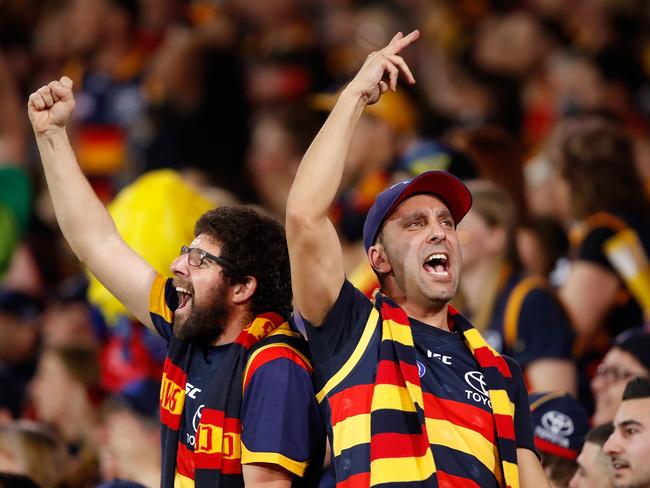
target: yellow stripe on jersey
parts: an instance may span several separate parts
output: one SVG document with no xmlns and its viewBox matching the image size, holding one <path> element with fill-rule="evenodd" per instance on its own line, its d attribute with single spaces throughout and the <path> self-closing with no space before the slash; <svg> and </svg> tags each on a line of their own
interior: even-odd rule
<svg viewBox="0 0 650 488">
<path fill-rule="evenodd" d="M 159 274 L 158 274 L 155 279 L 152 286 L 149 299 L 149 311 L 160 316 L 169 324 L 171 324 L 173 319 L 173 311 L 168 306 L 165 299 L 165 287 L 167 278 Z"/>
<path fill-rule="evenodd" d="M 180 474 L 177 472 L 175 473 L 174 482 L 174 488 L 194 488 L 195 486 L 194 480 L 190 478 Z"/>
<path fill-rule="evenodd" d="M 327 394 L 344 380 L 350 373 L 357 364 L 366 350 L 375 329 L 378 323 L 379 316 L 379 312 L 373 307 L 370 313 L 367 321 L 364 327 L 364 330 L 360 339 L 352 354 L 338 372 L 333 375 L 326 383 L 324 387 L 317 393 L 316 398 L 320 404 Z"/>
<path fill-rule="evenodd" d="M 461 426 L 456 425 L 447 420 L 426 418 L 426 426 L 430 444 L 444 446 L 467 454 L 474 457 L 479 461 L 490 471 L 494 473 L 498 479 L 501 470 L 497 469 L 499 461 L 498 447 L 478 432 Z"/>
<path fill-rule="evenodd" d="M 241 462 L 242 465 L 246 464 L 263 463 L 278 465 L 298 476 L 303 476 L 307 468 L 309 463 L 308 461 L 300 462 L 287 457 L 279 453 L 267 452 L 253 452 L 247 449 L 243 442 L 241 442 L 241 447 L 242 451 Z"/>
<path fill-rule="evenodd" d="M 524 300 L 531 290 L 537 288 L 541 288 L 545 286 L 545 280 L 535 277 L 527 277 L 517 284 L 511 292 L 506 305 L 503 330 L 504 340 L 505 346 L 510 349 L 514 346 L 517 338 L 518 330 L 518 320 Z"/>
<path fill-rule="evenodd" d="M 361 414 L 345 418 L 332 426 L 333 444 L 333 452 L 335 456 L 339 456 L 343 450 L 358 445 L 370 442 L 371 433 L 370 426 L 370 413 L 366 414 Z"/>
<path fill-rule="evenodd" d="M 371 461 L 371 473 L 370 486 L 374 486 L 379 484 L 395 482 L 408 482 L 419 481 L 427 479 L 434 474 L 436 470 L 432 454 L 427 451 L 423 456 L 419 457 L 412 456 L 399 458 L 382 458 Z"/>
<path fill-rule="evenodd" d="M 250 366 L 252 365 L 255 358 L 263 351 L 272 348 L 283 348 L 288 349 L 295 353 L 299 357 L 308 365 L 312 363 L 299 351 L 295 348 L 283 343 L 279 343 L 275 344 L 270 344 L 262 347 L 256 350 L 249 358 L 246 365 L 242 379 L 242 390 L 243 392 L 248 380 Z M 281 334 L 284 335 L 290 335 L 288 334 Z M 291 330 L 286 332 L 292 332 Z"/>
</svg>

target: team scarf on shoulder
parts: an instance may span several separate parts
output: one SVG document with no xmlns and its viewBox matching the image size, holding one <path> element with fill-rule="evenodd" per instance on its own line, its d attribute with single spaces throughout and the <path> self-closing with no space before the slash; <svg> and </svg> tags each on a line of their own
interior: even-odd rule
<svg viewBox="0 0 650 488">
<path fill-rule="evenodd" d="M 419 376 L 411 327 L 406 313 L 386 296 L 378 295 L 374 306 L 380 311 L 382 328 L 379 359 L 371 405 L 370 473 L 369 487 L 389 483 L 412 484 L 416 486 L 438 486 L 435 462 L 426 429 L 423 395 Z M 502 473 L 503 488 L 518 488 L 519 484 L 514 427 L 514 406 L 508 396 L 505 386 L 506 379 L 511 377 L 510 369 L 504 359 L 489 346 L 477 330 L 450 305 L 449 313 L 455 328 L 461 333 L 467 346 L 480 366 L 486 380 L 493 411 L 497 445 Z"/>
<path fill-rule="evenodd" d="M 279 332 L 290 327 L 284 319 L 275 313 L 267 313 L 258 316 L 242 331 L 227 352 L 208 390 L 195 438 L 194 452 L 189 451 L 179 436 L 179 428 L 182 422 L 183 408 L 186 380 L 192 354 L 202 354 L 194 345 L 172 338 L 164 367 L 161 391 L 161 431 L 163 450 L 161 488 L 173 488 L 179 450 L 184 450 L 180 458 L 194 459 L 194 486 L 198 488 L 207 487 L 243 487 L 241 459 L 241 431 L 240 412 L 242 401 L 242 385 L 244 369 L 250 353 L 263 338 L 265 345 L 273 342 L 292 343 L 297 339 Z"/>
</svg>

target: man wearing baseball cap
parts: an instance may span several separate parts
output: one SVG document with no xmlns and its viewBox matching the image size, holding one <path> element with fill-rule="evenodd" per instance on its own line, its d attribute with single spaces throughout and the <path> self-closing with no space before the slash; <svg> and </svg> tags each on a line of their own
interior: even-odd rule
<svg viewBox="0 0 650 488">
<path fill-rule="evenodd" d="M 399 32 L 386 47 L 369 55 L 359 72 L 341 93 L 325 124 L 302 160 L 287 202 L 287 231 L 295 301 L 305 322 L 313 358 L 317 398 L 327 424 L 336 484 L 341 487 L 414 486 L 548 487 L 548 483 L 534 450 L 527 395 L 520 367 L 488 347 L 476 329 L 448 304 L 457 292 L 462 262 L 455 227 L 471 207 L 471 194 L 460 180 L 446 172 L 430 171 L 381 191 L 367 216 L 362 235 L 368 258 L 382 288 L 372 302 L 345 279 L 340 241 L 328 216 L 328 209 L 336 196 L 353 134 L 365 106 L 376 102 L 385 91 L 395 91 L 400 71 L 410 84 L 416 82 L 400 52 L 419 37 L 418 30 L 404 36 Z"/>
<path fill-rule="evenodd" d="M 569 394 L 553 393 L 534 393 L 529 397 L 535 444 L 542 457 L 542 464 L 553 488 L 567 488 L 578 466 L 576 461 L 589 428 L 588 414 L 579 402 Z"/>
</svg>

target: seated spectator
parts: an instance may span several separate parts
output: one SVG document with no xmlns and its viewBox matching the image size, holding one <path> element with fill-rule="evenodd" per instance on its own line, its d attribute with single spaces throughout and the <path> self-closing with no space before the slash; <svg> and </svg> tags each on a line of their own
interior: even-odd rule
<svg viewBox="0 0 650 488">
<path fill-rule="evenodd" d="M 595 401 L 595 410 L 592 421 L 596 425 L 612 421 L 620 404 L 624 389 L 628 380 L 635 376 L 641 376 L 646 377 L 650 375 L 650 333 L 643 329 L 633 329 L 618 336 L 613 346 L 606 355 L 596 369 L 596 373 L 591 383 L 591 387 Z"/>
<path fill-rule="evenodd" d="M 63 482 L 65 473 L 65 464 L 66 458 L 62 443 L 50 432 L 41 425 L 30 421 L 20 421 L 0 427 L 0 473 L 27 476 L 41 488 L 56 488 Z M 8 480 L 4 480 L 7 486 L 17 487 Z M 0 486 L 4 486 L 0 480 Z"/>
<path fill-rule="evenodd" d="M 148 487 L 160 486 L 161 463 L 160 458 L 160 430 L 158 401 L 161 382 L 149 380 L 139 380 L 127 385 L 120 394 L 114 395 L 105 405 L 100 432 L 100 467 L 102 478 L 107 481 L 103 486 L 115 488 L 133 486 L 138 483 Z"/>
<path fill-rule="evenodd" d="M 621 404 L 618 409 L 613 423 L 615 430 L 603 446 L 604 451 L 611 459 L 614 472 L 614 487 L 619 488 L 650 488 L 650 379 L 637 377 L 633 379 L 626 385 L 623 395 Z"/>
<path fill-rule="evenodd" d="M 492 183 L 485 180 L 476 180 L 467 184 L 473 196 L 473 207 L 458 226 L 458 235 L 462 251 L 463 275 L 460 288 L 466 303 L 462 311 L 469 315 L 490 344 L 499 352 L 509 355 L 520 364 L 525 374 L 531 391 L 576 392 L 575 369 L 572 357 L 573 333 L 566 315 L 544 280 L 523 274 L 515 243 L 516 213 L 512 201 L 504 191 Z"/>
<path fill-rule="evenodd" d="M 614 430 L 612 423 L 608 423 L 596 426 L 587 433 L 583 447 L 581 452 L 577 459 L 578 467 L 574 475 L 569 484 L 569 488 L 613 488 L 613 475 L 611 462 L 608 456 L 603 452 L 603 446 Z"/>
<path fill-rule="evenodd" d="M 99 385 L 99 368 L 95 352 L 87 349 L 69 346 L 70 347 L 48 347 L 42 353 L 35 376 L 30 385 L 34 411 L 37 419 L 51 427 L 66 445 L 74 460 L 73 475 L 77 487 L 95 480 L 97 473 L 97 447 L 95 441 L 96 430 L 99 414 L 99 408 L 103 395 Z"/>
<path fill-rule="evenodd" d="M 41 325 L 42 304 L 40 300 L 32 296 L 18 291 L 6 289 L 0 289 L 0 363 L 7 373 L 7 377 L 13 385 L 19 404 L 22 403 L 25 393 L 25 388 L 35 371 Z"/>
<path fill-rule="evenodd" d="M 555 393 L 537 393 L 530 396 L 531 417 L 533 425 L 535 445 L 541 455 L 542 465 L 553 488 L 567 488 L 569 483 L 577 468 L 576 459 L 582 446 L 589 427 L 587 412 L 572 395 Z"/>
</svg>

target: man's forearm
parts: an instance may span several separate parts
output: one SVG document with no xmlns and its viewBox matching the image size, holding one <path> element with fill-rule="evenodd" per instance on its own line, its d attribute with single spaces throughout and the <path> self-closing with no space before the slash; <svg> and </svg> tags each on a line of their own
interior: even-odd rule
<svg viewBox="0 0 650 488">
<path fill-rule="evenodd" d="M 66 239 L 75 253 L 82 261 L 86 261 L 89 254 L 93 249 L 107 238 L 116 234 L 115 226 L 107 210 L 94 192 L 79 166 L 67 135 L 64 128 L 36 135 L 37 142 L 49 190 L 59 225 Z"/>
</svg>

